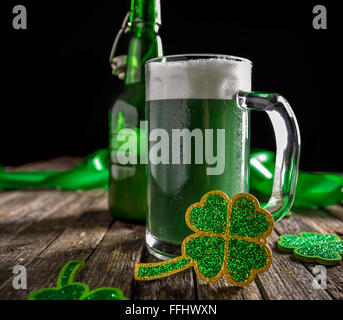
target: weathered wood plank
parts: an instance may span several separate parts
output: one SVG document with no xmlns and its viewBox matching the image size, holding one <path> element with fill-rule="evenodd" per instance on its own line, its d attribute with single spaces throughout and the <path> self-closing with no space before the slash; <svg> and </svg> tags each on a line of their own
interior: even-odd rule
<svg viewBox="0 0 343 320">
<path fill-rule="evenodd" d="M 51 191 L 41 191 L 39 196 L 36 201 L 31 201 L 27 206 L 23 206 L 5 217 L 4 219 L 0 220 L 0 242 L 3 246 L 7 242 L 17 237 L 17 235 L 25 229 L 29 227 L 33 224 L 38 222 L 48 216 L 53 212 L 57 210 L 66 203 L 71 200 L 77 196 L 76 194 L 71 192 Z"/>
<path fill-rule="evenodd" d="M 340 230 L 340 222 L 337 223 L 337 219 L 330 219 L 326 222 L 321 221 L 324 219 L 320 215 L 322 215 L 324 211 L 320 211 L 319 213 L 319 219 L 314 212 L 313 215 L 309 216 L 304 213 L 298 214 L 296 211 L 291 217 L 283 219 L 282 221 L 275 224 L 275 230 L 280 234 L 295 234 L 301 232 L 308 231 L 313 232 L 334 233 L 338 233 L 334 231 L 335 229 Z M 317 223 L 312 223 L 312 217 Z M 326 216 L 331 217 L 327 213 Z M 320 225 L 319 222 L 322 222 Z"/>
<path fill-rule="evenodd" d="M 340 266 L 334 267 L 325 267 L 326 273 L 326 290 L 334 299 L 339 300 L 343 300 L 343 267 L 341 264 Z M 314 272 L 314 269 L 316 265 L 314 264 L 307 263 L 306 266 L 309 271 L 315 276 L 318 274 L 318 271 Z"/>
<path fill-rule="evenodd" d="M 22 224 L 18 230 L 13 230 L 13 235 L 11 230 L 1 235 L 0 259 L 1 263 L 0 268 L 0 285 L 11 276 L 11 271 L 14 265 L 19 264 L 25 265 L 29 264 L 32 259 L 39 254 L 66 228 L 68 224 L 80 217 L 88 205 L 94 202 L 94 198 L 86 194 L 81 195 L 74 193 L 72 198 L 63 202 L 60 206 L 41 219 L 37 217 L 37 221 L 26 225 L 22 222 L 18 222 Z"/>
<path fill-rule="evenodd" d="M 185 271 L 172 276 L 152 281 L 135 281 L 135 286 L 133 292 L 132 299 L 145 300 L 151 299 L 176 300 L 188 300 L 195 299 L 195 291 L 192 270 L 185 270 Z M 161 261 L 150 254 L 146 248 L 144 250 L 143 256 L 140 262 L 147 263 L 156 262 Z"/>
<path fill-rule="evenodd" d="M 91 288 L 95 288 L 103 286 L 112 286 L 120 288 L 126 297 L 131 298 L 134 279 L 133 278 L 135 264 L 140 260 L 144 242 L 145 226 L 120 221 L 116 220 L 108 230 L 102 242 L 96 248 L 89 258 L 86 263 L 86 267 L 79 275 L 78 280 L 86 282 Z"/>
<path fill-rule="evenodd" d="M 190 270 L 167 278 L 148 282 L 136 282 L 133 278 L 133 271 L 136 262 L 158 261 L 144 249 L 144 227 L 119 221 L 114 222 L 107 211 L 107 202 L 104 189 L 84 192 L 74 192 L 45 190 L 35 191 L 18 191 L 0 192 L 0 299 L 26 299 L 30 292 L 43 287 L 55 286 L 59 269 L 70 259 L 78 259 L 86 262 L 86 266 L 76 279 L 90 285 L 91 289 L 103 286 L 113 286 L 121 288 L 127 297 L 137 299 L 280 299 L 343 299 L 343 267 L 327 268 L 327 290 L 316 290 L 312 284 L 315 274 L 313 270 L 314 264 L 304 264 L 292 258 L 290 254 L 281 253 L 274 247 L 279 236 L 274 232 L 270 240 L 275 262 L 267 272 L 258 276 L 255 282 L 244 288 L 235 288 L 224 280 L 212 284 L 208 284 L 196 278 Z M 342 235 L 343 227 L 341 206 L 337 205 L 319 211 L 314 214 L 308 211 L 297 214 L 276 224 L 275 229 L 278 234 L 306 231 L 328 232 Z M 16 170 L 67 170 L 73 168 L 81 159 L 66 157 L 31 164 L 11 169 Z M 25 265 L 28 271 L 28 290 L 13 290 L 11 269 L 18 263 Z"/>
<path fill-rule="evenodd" d="M 200 279 L 197 279 L 197 288 L 198 296 L 199 300 L 256 300 L 261 300 L 262 296 L 255 282 L 245 287 L 236 287 L 229 283 L 226 279 L 223 278 L 218 281 L 213 283 L 207 283 Z"/>
<path fill-rule="evenodd" d="M 329 214 L 321 209 L 316 210 L 296 210 L 297 215 L 296 216 L 300 219 L 307 225 L 317 230 L 317 232 L 326 233 L 330 233 L 343 234 L 343 225 L 342 221 L 338 219 L 334 216 Z"/>
<path fill-rule="evenodd" d="M 19 212 L 28 207 L 33 205 L 33 207 L 37 203 L 41 202 L 42 194 L 38 193 L 35 191 L 9 191 L 8 194 L 13 196 L 8 197 L 0 206 L 0 221 L 7 218 L 8 216 L 15 215 Z"/>
<path fill-rule="evenodd" d="M 338 219 L 343 222 L 343 205 L 331 205 L 333 206 L 329 206 L 323 209 L 324 210 L 331 215 L 336 217 Z"/>
<path fill-rule="evenodd" d="M 26 164 L 14 167 L 6 167 L 6 170 L 10 172 L 13 171 L 24 171 L 45 170 L 54 170 L 58 171 L 60 170 L 62 171 L 71 169 L 75 167 L 82 159 L 81 157 L 70 157 L 66 156 L 64 157 L 59 157 L 48 160 L 44 160 Z"/>
<path fill-rule="evenodd" d="M 81 218 L 73 222 L 65 224 L 61 220 L 59 226 L 64 225 L 64 231 L 59 234 L 55 231 L 55 237 L 41 253 L 31 259 L 27 259 L 27 263 L 23 264 L 27 267 L 28 285 L 28 290 L 14 290 L 12 286 L 12 275 L 0 288 L 0 298 L 5 299 L 26 299 L 29 293 L 40 288 L 55 286 L 58 273 L 65 263 L 71 259 L 86 260 L 103 238 L 112 220 L 106 208 L 107 200 L 105 196 L 93 199 L 95 200 L 81 209 Z M 56 225 L 56 221 L 50 225 Z"/>
<path fill-rule="evenodd" d="M 6 206 L 9 201 L 15 198 L 19 195 L 21 191 L 0 191 L 0 209 L 1 207 L 2 206 Z"/>
<path fill-rule="evenodd" d="M 324 290 L 318 290 L 313 287 L 312 283 L 314 278 L 310 272 L 306 269 L 302 263 L 291 258 L 289 254 L 280 253 L 275 244 L 278 239 L 278 236 L 274 230 L 269 239 L 268 243 L 273 253 L 273 263 L 267 272 L 257 275 L 256 282 L 264 299 L 279 300 L 330 300 L 331 298 L 329 294 Z"/>
<path fill-rule="evenodd" d="M 317 231 L 314 228 L 304 222 L 298 214 L 294 212 L 291 217 L 284 218 L 283 220 L 277 223 L 276 223 L 274 227 L 276 232 L 280 235 L 285 234 L 295 234 L 306 231 Z"/>
</svg>

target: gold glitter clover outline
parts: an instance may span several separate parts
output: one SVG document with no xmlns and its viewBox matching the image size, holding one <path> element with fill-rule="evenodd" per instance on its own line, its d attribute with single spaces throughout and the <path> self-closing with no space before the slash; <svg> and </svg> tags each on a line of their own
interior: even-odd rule
<svg viewBox="0 0 343 320">
<path fill-rule="evenodd" d="M 134 277 L 136 280 L 145 281 L 153 280 L 163 278 L 178 273 L 187 269 L 193 267 L 198 277 L 207 282 L 214 282 L 219 280 L 224 275 L 234 286 L 244 286 L 250 284 L 255 278 L 257 274 L 266 271 L 270 266 L 272 262 L 272 253 L 270 249 L 267 245 L 266 237 L 270 235 L 274 227 L 274 220 L 268 211 L 260 207 L 259 201 L 252 195 L 248 193 L 241 193 L 237 194 L 230 200 L 228 196 L 223 192 L 219 190 L 213 190 L 204 194 L 199 202 L 194 203 L 188 207 L 185 216 L 186 223 L 190 229 L 194 231 L 195 233 L 188 236 L 184 239 L 181 248 L 182 256 L 167 260 L 168 264 L 187 259 L 191 261 L 181 268 L 175 269 L 165 273 L 154 276 L 140 277 L 138 274 L 140 268 L 152 267 L 156 267 L 161 265 L 165 265 L 166 261 L 163 261 L 155 263 L 138 263 L 135 268 Z M 251 275 L 245 281 L 239 282 L 235 281 L 229 274 L 227 266 L 227 261 L 229 245 L 229 239 L 243 240 L 248 242 L 252 242 L 264 248 L 268 256 L 266 264 L 261 268 L 257 269 L 251 268 Z M 215 277 L 209 278 L 200 273 L 197 261 L 193 259 L 186 254 L 186 246 L 188 242 L 199 237 L 218 237 L 224 239 L 224 260 L 221 269 Z M 255 210 L 263 214 L 267 219 L 269 223 L 269 226 L 267 230 L 259 236 L 251 237 L 247 237 L 229 234 L 232 205 L 237 199 L 244 197 L 249 198 L 254 204 Z M 227 214 L 227 222 L 225 232 L 226 233 L 222 234 L 211 232 L 205 232 L 198 229 L 190 222 L 190 212 L 196 207 L 204 207 L 207 199 L 211 194 L 216 194 L 222 197 L 228 203 Z"/>
<path fill-rule="evenodd" d="M 251 268 L 251 274 L 247 280 L 240 282 L 235 281 L 230 275 L 227 268 L 225 268 L 225 275 L 232 284 L 236 286 L 244 286 L 249 284 L 254 281 L 257 274 L 264 272 L 268 270 L 272 262 L 273 257 L 270 249 L 267 244 L 267 238 L 272 232 L 274 228 L 274 220 L 270 213 L 266 210 L 261 207 L 259 202 L 254 196 L 249 193 L 239 193 L 232 197 L 228 207 L 227 224 L 227 228 L 225 234 L 227 237 L 227 243 L 229 243 L 229 239 L 233 239 L 242 240 L 248 242 L 254 243 L 258 245 L 264 249 L 267 255 L 267 259 L 266 264 L 262 267 L 257 269 Z M 231 235 L 229 230 L 230 230 L 232 207 L 238 198 L 248 198 L 254 203 L 255 211 L 259 212 L 265 216 L 269 223 L 268 229 L 259 236 L 251 237 L 241 236 L 235 235 Z M 227 265 L 228 251 L 225 254 L 225 265 Z M 229 247 L 227 244 L 227 248 Z"/>
<path fill-rule="evenodd" d="M 215 277 L 210 278 L 206 277 L 199 271 L 197 262 L 193 259 L 187 256 L 193 262 L 193 266 L 198 276 L 203 280 L 207 282 L 214 282 L 220 279 L 224 274 L 230 282 L 236 286 L 244 286 L 250 284 L 255 278 L 257 274 L 266 271 L 270 266 L 272 262 L 272 253 L 269 247 L 268 248 L 266 238 L 270 235 L 274 227 L 274 221 L 271 215 L 265 209 L 261 208 L 259 202 L 255 197 L 248 193 L 241 193 L 237 194 L 230 200 L 226 194 L 218 189 L 207 193 L 201 198 L 200 202 L 194 203 L 187 209 L 186 216 L 186 222 L 189 228 L 196 232 L 195 233 L 187 237 L 182 244 L 182 249 L 183 257 L 185 254 L 185 248 L 188 242 L 194 238 L 201 237 L 216 237 L 224 239 L 224 260 L 221 269 Z M 264 248 L 267 255 L 267 263 L 262 267 L 258 269 L 251 268 L 251 274 L 248 279 L 242 282 L 238 282 L 233 279 L 228 272 L 227 263 L 229 247 L 229 239 L 233 239 L 242 240 L 248 242 L 252 242 Z M 230 234 L 231 215 L 232 207 L 238 198 L 248 198 L 253 202 L 255 209 L 266 217 L 269 223 L 269 226 L 267 230 L 259 236 L 249 237 Z M 227 213 L 227 220 L 225 233 L 221 234 L 213 232 L 205 232 L 198 229 L 190 222 L 190 215 L 192 210 L 196 207 L 204 207 L 207 200 L 210 194 L 217 194 L 226 200 L 228 204 Z"/>
</svg>

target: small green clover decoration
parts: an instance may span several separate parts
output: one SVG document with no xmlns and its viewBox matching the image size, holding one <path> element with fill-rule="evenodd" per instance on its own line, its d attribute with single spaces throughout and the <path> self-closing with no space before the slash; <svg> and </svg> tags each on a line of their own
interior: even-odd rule
<svg viewBox="0 0 343 320">
<path fill-rule="evenodd" d="M 117 288 L 111 287 L 103 287 L 90 291 L 89 286 L 86 284 L 78 282 L 73 282 L 78 272 L 83 268 L 84 264 L 83 262 L 75 260 L 70 260 L 64 265 L 59 274 L 56 287 L 40 289 L 30 294 L 28 298 L 30 300 L 129 300 L 124 297 L 122 291 Z"/>
<path fill-rule="evenodd" d="M 294 257 L 302 261 L 317 263 L 329 266 L 334 266 L 342 263 L 343 247 L 343 242 L 339 236 L 331 234 L 323 234 L 312 232 L 303 232 L 296 235 L 281 235 L 278 244 L 278 248 L 284 252 L 293 252 Z"/>
<path fill-rule="evenodd" d="M 137 264 L 134 276 L 136 280 L 152 280 L 168 276 L 194 266 L 196 274 L 203 280 L 207 282 L 214 282 L 225 276 L 234 286 L 244 286 L 252 282 L 257 274 L 266 271 L 272 263 L 272 254 L 267 244 L 267 238 L 272 232 L 274 225 L 273 217 L 265 210 L 261 208 L 257 199 L 249 193 L 241 193 L 236 195 L 230 200 L 224 192 L 217 190 L 206 193 L 199 202 L 192 204 L 188 209 L 185 216 L 187 225 L 195 232 L 186 238 L 182 244 L 182 256 L 158 263 Z"/>
</svg>

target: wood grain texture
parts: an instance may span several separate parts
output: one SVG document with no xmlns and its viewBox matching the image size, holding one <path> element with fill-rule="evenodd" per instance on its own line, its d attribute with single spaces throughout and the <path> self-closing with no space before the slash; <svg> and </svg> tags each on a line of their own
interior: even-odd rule
<svg viewBox="0 0 343 320">
<path fill-rule="evenodd" d="M 342 221 L 343 221 L 343 205 L 341 205 L 337 204 L 339 205 L 334 205 L 324 208 L 325 211 L 329 214 L 336 217 L 338 219 Z"/>
<path fill-rule="evenodd" d="M 54 191 L 42 191 L 37 199 L 31 202 L 17 210 L 0 221 L 0 240 L 2 245 L 3 245 L 15 238 L 24 230 L 34 224 L 38 224 L 42 220 L 49 216 L 53 212 L 57 211 L 60 207 L 76 198 L 75 193 Z"/>
<path fill-rule="evenodd" d="M 219 281 L 209 284 L 200 279 L 197 279 L 197 290 L 199 300 L 256 300 L 261 300 L 262 296 L 255 282 L 245 287 L 236 287 L 231 284 L 225 279 L 221 278 Z"/>
<path fill-rule="evenodd" d="M 10 201 L 22 195 L 21 192 L 22 191 L 0 191 L 0 209 L 4 207 L 6 210 L 8 206 Z M 1 210 L 0 212 L 3 212 L 5 210 Z M 30 195 L 32 196 L 34 193 Z M 0 214 L 1 217 L 1 213 Z"/>
<path fill-rule="evenodd" d="M 6 167 L 5 169 L 10 172 L 13 171 L 23 171 L 44 170 L 54 170 L 58 171 L 60 170 L 62 171 L 71 169 L 75 167 L 82 159 L 81 157 L 73 157 L 65 156 L 63 157 L 57 157 L 52 159 L 39 161 L 22 165 L 15 167 Z"/>
<path fill-rule="evenodd" d="M 3 194 L 10 195 L 10 197 L 6 197 L 6 200 L 0 204 L 0 221 L 2 221 L 10 216 L 14 216 L 14 220 L 20 214 L 25 216 L 24 210 L 28 210 L 30 206 L 31 207 L 36 207 L 37 203 L 41 203 L 42 196 L 44 200 L 44 195 L 35 191 L 9 191 L 1 193 Z"/>
<path fill-rule="evenodd" d="M 144 240 L 145 230 L 144 226 L 127 223 L 116 220 L 108 230 L 103 240 L 94 251 L 86 263 L 86 268 L 80 273 L 79 280 L 87 283 L 91 288 L 95 288 L 103 286 L 112 286 L 120 288 L 126 297 L 130 298 L 133 286 L 133 275 L 135 264 L 140 261 Z M 109 216 L 108 212 L 105 213 Z"/>
<path fill-rule="evenodd" d="M 12 280 L 13 276 L 10 271 L 14 267 L 9 265 L 9 262 L 5 264 L 11 268 L 4 271 L 3 279 L 6 279 L 0 287 L 0 298 L 5 299 L 26 299 L 28 294 L 35 290 L 45 287 L 55 286 L 59 271 L 68 260 L 73 259 L 85 261 L 95 248 L 101 241 L 106 233 L 112 219 L 106 210 L 104 210 L 107 201 L 106 196 L 94 198 L 92 202 L 85 201 L 81 202 L 84 206 L 79 206 L 79 210 L 74 207 L 70 207 L 72 217 L 66 224 L 64 219 L 57 219 L 47 223 L 38 229 L 36 241 L 30 241 L 20 245 L 12 251 L 7 250 L 2 254 L 7 257 L 8 261 L 17 261 L 27 268 L 28 284 L 28 290 L 14 290 L 12 286 Z M 39 237 L 43 237 L 43 241 L 39 241 Z"/>
<path fill-rule="evenodd" d="M 325 267 L 327 279 L 326 286 L 326 290 L 330 295 L 333 299 L 339 300 L 343 300 L 343 268 L 341 264 L 340 266 L 334 267 Z M 318 273 L 318 271 L 315 271 L 316 264 L 308 264 L 310 263 L 306 264 L 306 267 L 315 277 Z"/>
<path fill-rule="evenodd" d="M 74 196 L 61 204 L 56 210 L 52 210 L 49 215 L 47 214 L 42 218 L 38 216 L 36 222 L 18 221 L 11 229 L 7 224 L 6 232 L 1 233 L 0 260 L 0 285 L 10 277 L 13 266 L 17 264 L 27 265 L 39 254 L 67 228 L 69 224 L 73 222 L 88 210 L 95 201 L 96 198 L 88 192 L 81 195 L 74 193 L 70 193 Z M 0 223 L 0 229 L 4 225 Z M 16 231 L 16 225 L 20 225 Z"/>
<path fill-rule="evenodd" d="M 329 214 L 325 210 L 319 209 L 321 210 L 298 210 L 297 213 L 296 218 L 302 220 L 305 224 L 322 233 L 326 233 L 343 234 L 343 226 L 342 221 L 334 216 Z"/>
<path fill-rule="evenodd" d="M 185 299 L 233 299 L 237 300 L 248 299 L 297 299 L 325 300 L 336 299 L 343 300 L 343 266 L 326 268 L 327 276 L 327 289 L 315 289 L 312 283 L 316 276 L 315 264 L 303 263 L 293 258 L 291 254 L 282 253 L 275 247 L 280 234 L 293 234 L 306 231 L 333 233 L 343 237 L 343 205 L 337 205 L 317 210 L 300 210 L 275 225 L 275 230 L 269 239 L 269 245 L 273 252 L 273 264 L 267 272 L 257 275 L 255 282 L 244 288 L 235 287 L 223 279 L 210 285 L 197 278 L 192 269 L 169 277 L 153 281 L 142 282 L 133 280 L 133 273 L 136 262 L 154 262 L 158 260 L 150 255 L 145 247 L 144 237 L 146 228 L 142 225 L 115 220 L 111 217 L 107 209 L 107 192 L 103 190 L 75 191 L 41 190 L 20 190 L 0 192 L 0 299 L 26 299 L 29 293 L 40 288 L 55 286 L 58 274 L 63 265 L 70 259 L 85 261 L 85 269 L 77 276 L 76 280 L 86 283 L 93 289 L 104 286 L 112 286 L 121 288 L 127 297 L 133 299 L 170 299 L 174 300 Z M 67 170 L 72 168 L 82 159 L 67 157 L 25 165 L 10 170 Z M 17 263 L 27 267 L 28 283 L 28 290 L 14 290 L 12 284 L 12 269 Z"/>
</svg>

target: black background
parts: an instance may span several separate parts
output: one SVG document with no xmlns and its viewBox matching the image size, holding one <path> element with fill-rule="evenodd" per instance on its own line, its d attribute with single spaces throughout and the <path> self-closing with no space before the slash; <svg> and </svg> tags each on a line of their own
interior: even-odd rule
<svg viewBox="0 0 343 320">
<path fill-rule="evenodd" d="M 115 90 L 120 82 L 111 75 L 108 57 L 113 40 L 129 7 L 129 0 L 85 1 L 7 1 L 1 4 L 2 28 L 5 32 L 1 46 L 1 68 L 0 165 L 14 165 L 64 155 L 82 156 L 107 145 L 107 113 Z M 343 121 L 340 112 L 343 107 L 340 95 L 342 79 L 341 18 L 337 2 L 273 1 L 228 1 L 162 0 L 162 24 L 161 33 L 165 54 L 192 53 L 222 53 L 245 57 L 253 60 L 253 90 L 280 93 L 286 97 L 297 115 L 302 137 L 301 170 L 343 171 L 343 162 L 341 157 Z M 252 123 L 252 146 L 274 149 L 274 139 L 267 117 L 263 113 L 254 112 Z M 12 26 L 12 9 L 15 4 L 25 4 L 28 14 L 28 30 L 14 30 Z M 314 4 L 324 4 L 328 11 L 328 30 L 314 30 L 312 26 Z"/>
</svg>

